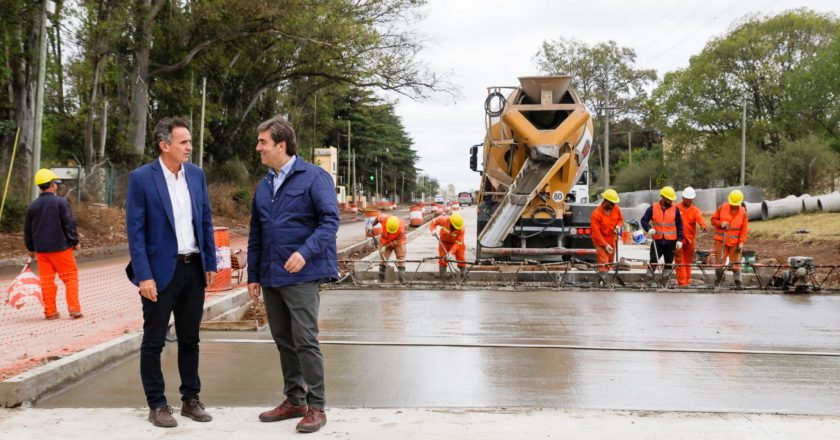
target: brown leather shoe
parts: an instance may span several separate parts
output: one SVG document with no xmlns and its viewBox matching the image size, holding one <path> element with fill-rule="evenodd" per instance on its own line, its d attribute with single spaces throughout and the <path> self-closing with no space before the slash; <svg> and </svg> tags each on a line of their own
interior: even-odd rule
<svg viewBox="0 0 840 440">
<path fill-rule="evenodd" d="M 314 408 L 310 407 L 305 416 L 296 426 L 297 431 L 305 433 L 313 433 L 317 431 L 327 423 L 325 412 Z"/>
<path fill-rule="evenodd" d="M 206 413 L 204 404 L 197 399 L 188 399 L 182 402 L 181 415 L 188 417 L 195 421 L 202 422 L 208 422 L 212 420 L 212 416 L 207 412 Z"/>
<path fill-rule="evenodd" d="M 307 406 L 305 403 L 297 406 L 293 405 L 287 398 L 282 404 L 271 410 L 261 413 L 259 416 L 260 421 L 265 422 L 273 422 L 280 421 L 292 418 L 303 417 L 307 414 Z"/>
<path fill-rule="evenodd" d="M 176 418 L 172 417 L 173 409 L 168 405 L 163 407 L 150 409 L 148 420 L 156 426 L 161 427 L 167 428 L 176 427 L 177 423 Z"/>
<path fill-rule="evenodd" d="M 70 317 L 73 319 L 79 319 L 83 317 L 83 315 L 80 311 L 78 312 L 70 312 Z"/>
</svg>

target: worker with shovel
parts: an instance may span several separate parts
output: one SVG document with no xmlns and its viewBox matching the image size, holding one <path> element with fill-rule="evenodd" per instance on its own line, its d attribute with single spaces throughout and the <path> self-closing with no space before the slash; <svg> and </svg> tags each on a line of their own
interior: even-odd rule
<svg viewBox="0 0 840 440">
<path fill-rule="evenodd" d="M 380 256 L 379 277 L 379 282 L 384 282 L 387 268 L 387 263 L 393 251 L 396 258 L 396 265 L 398 269 L 398 275 L 400 283 L 405 283 L 405 262 L 407 237 L 406 232 L 406 225 L 404 220 L 392 215 L 383 214 L 375 218 L 367 228 L 372 229 L 377 223 L 383 226 L 378 245 L 378 251 Z"/>
<path fill-rule="evenodd" d="M 458 213 L 454 213 L 449 216 L 441 216 L 434 219 L 430 224 L 430 230 L 439 242 L 439 279 L 444 280 L 447 268 L 453 256 L 457 261 L 457 265 L 462 276 L 466 273 L 465 251 L 466 249 L 464 237 L 465 233 L 463 217 Z M 439 228 L 439 235 L 435 230 Z"/>
<path fill-rule="evenodd" d="M 728 257 L 733 273 L 733 278 L 736 288 L 740 289 L 742 285 L 740 266 L 741 255 L 748 235 L 748 221 L 746 209 L 742 204 L 745 195 L 739 190 L 734 190 L 729 194 L 728 202 L 721 205 L 710 220 L 715 229 L 714 239 L 715 243 L 715 259 L 718 265 L 725 265 Z M 725 271 L 725 267 L 717 267 L 716 272 L 716 284 L 721 284 Z"/>
<path fill-rule="evenodd" d="M 654 265 L 659 263 L 660 257 L 664 257 L 665 267 L 662 274 L 664 284 L 669 279 L 673 270 L 672 265 L 676 251 L 683 247 L 683 225 L 681 215 L 674 203 L 676 196 L 675 190 L 669 186 L 664 186 L 660 192 L 660 200 L 648 208 L 641 220 L 642 226 L 653 240 L 650 251 L 650 266 L 647 272 L 645 282 L 648 287 L 652 285 L 655 269 Z"/>
<path fill-rule="evenodd" d="M 617 192 L 613 189 L 608 189 L 602 193 L 603 202 L 592 212 L 591 219 L 591 237 L 596 250 L 597 261 L 599 265 L 598 270 L 603 273 L 608 272 L 611 268 L 610 263 L 616 260 L 618 234 L 624 221 L 624 218 L 618 205 L 619 199 Z"/>
</svg>

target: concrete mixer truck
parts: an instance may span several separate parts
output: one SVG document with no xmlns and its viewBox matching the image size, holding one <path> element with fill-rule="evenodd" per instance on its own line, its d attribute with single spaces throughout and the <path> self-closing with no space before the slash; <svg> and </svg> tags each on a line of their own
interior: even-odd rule
<svg viewBox="0 0 840 440">
<path fill-rule="evenodd" d="M 593 261 L 595 252 L 591 241 L 590 218 L 595 205 L 588 204 L 588 164 L 593 138 L 593 125 L 590 114 L 577 94 L 570 86 L 572 76 L 519 77 L 520 86 L 510 87 L 488 87 L 488 96 L 485 102 L 486 133 L 484 143 L 471 147 L 470 168 L 481 173 L 481 181 L 476 201 L 478 208 L 477 228 L 478 244 L 476 252 L 478 259 L 559 261 L 574 258 Z M 479 154 L 483 168 L 478 170 Z"/>
</svg>

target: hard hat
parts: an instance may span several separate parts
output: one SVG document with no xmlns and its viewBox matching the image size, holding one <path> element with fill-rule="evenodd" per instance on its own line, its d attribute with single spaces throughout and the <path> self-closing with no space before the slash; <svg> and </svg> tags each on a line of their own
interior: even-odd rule
<svg viewBox="0 0 840 440">
<path fill-rule="evenodd" d="M 386 222 L 386 229 L 388 233 L 393 234 L 397 232 L 399 228 L 400 224 L 399 223 L 399 219 L 395 216 L 389 216 Z"/>
<path fill-rule="evenodd" d="M 455 213 L 450 216 L 450 222 L 453 228 L 457 230 L 461 230 L 462 229 L 464 225 L 464 221 L 462 216 L 458 213 Z"/>
<path fill-rule="evenodd" d="M 53 181 L 56 181 L 57 184 L 61 182 L 57 175 L 50 169 L 42 168 L 36 172 L 34 178 L 34 182 L 36 186 Z"/>
<path fill-rule="evenodd" d="M 669 200 L 674 201 L 676 198 L 676 194 L 674 189 L 670 186 L 666 186 L 662 188 L 660 192 L 660 196 L 664 197 Z"/>
<path fill-rule="evenodd" d="M 617 193 L 614 189 L 606 189 L 602 194 L 603 199 L 613 203 L 619 203 L 620 200 Z"/>
<path fill-rule="evenodd" d="M 730 205 L 735 206 L 740 206 L 744 199 L 744 197 L 743 193 L 739 190 L 733 190 L 729 195 L 728 200 Z"/>
<path fill-rule="evenodd" d="M 692 200 L 695 199 L 696 195 L 694 188 L 689 186 L 690 187 L 686 187 L 682 192 L 682 195 L 684 199 L 688 199 Z"/>
</svg>

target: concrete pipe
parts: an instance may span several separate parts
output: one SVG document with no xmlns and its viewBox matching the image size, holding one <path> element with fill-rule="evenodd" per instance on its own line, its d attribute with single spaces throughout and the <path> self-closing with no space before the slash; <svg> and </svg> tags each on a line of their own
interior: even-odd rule
<svg viewBox="0 0 840 440">
<path fill-rule="evenodd" d="M 764 193 L 764 189 L 760 187 L 754 186 L 746 186 L 741 188 L 740 188 L 745 196 L 745 201 L 749 203 L 762 203 L 765 199 Z M 732 189 L 738 189 L 737 188 Z"/>
<path fill-rule="evenodd" d="M 775 218 L 785 217 L 800 214 L 802 211 L 802 201 L 797 197 L 792 195 L 783 199 L 772 201 L 764 201 L 762 207 L 762 220 L 767 220 Z"/>
<path fill-rule="evenodd" d="M 703 189 L 699 190 L 696 190 L 696 197 L 694 203 L 702 213 L 706 214 L 710 214 L 716 211 L 719 204 L 716 203 L 715 190 L 711 189 Z"/>
<path fill-rule="evenodd" d="M 636 199 L 635 192 L 621 192 L 623 193 L 618 193 L 620 201 L 619 203 L 619 207 L 622 208 L 635 206 L 636 202 L 635 201 Z"/>
<path fill-rule="evenodd" d="M 747 211 L 747 216 L 749 221 L 756 220 L 762 220 L 762 209 L 763 203 L 750 203 L 745 203 Z"/>
<path fill-rule="evenodd" d="M 818 207 L 820 211 L 825 212 L 840 212 L 840 192 L 834 192 L 829 194 L 823 195 L 818 197 Z"/>
<path fill-rule="evenodd" d="M 800 198 L 802 202 L 803 208 L 803 212 L 807 213 L 811 213 L 819 211 L 818 196 L 811 196 L 807 194 L 803 194 Z"/>
<path fill-rule="evenodd" d="M 622 208 L 622 213 L 626 223 L 632 220 L 640 221 L 650 204 L 643 203 L 633 207 L 627 208 Z"/>
</svg>

